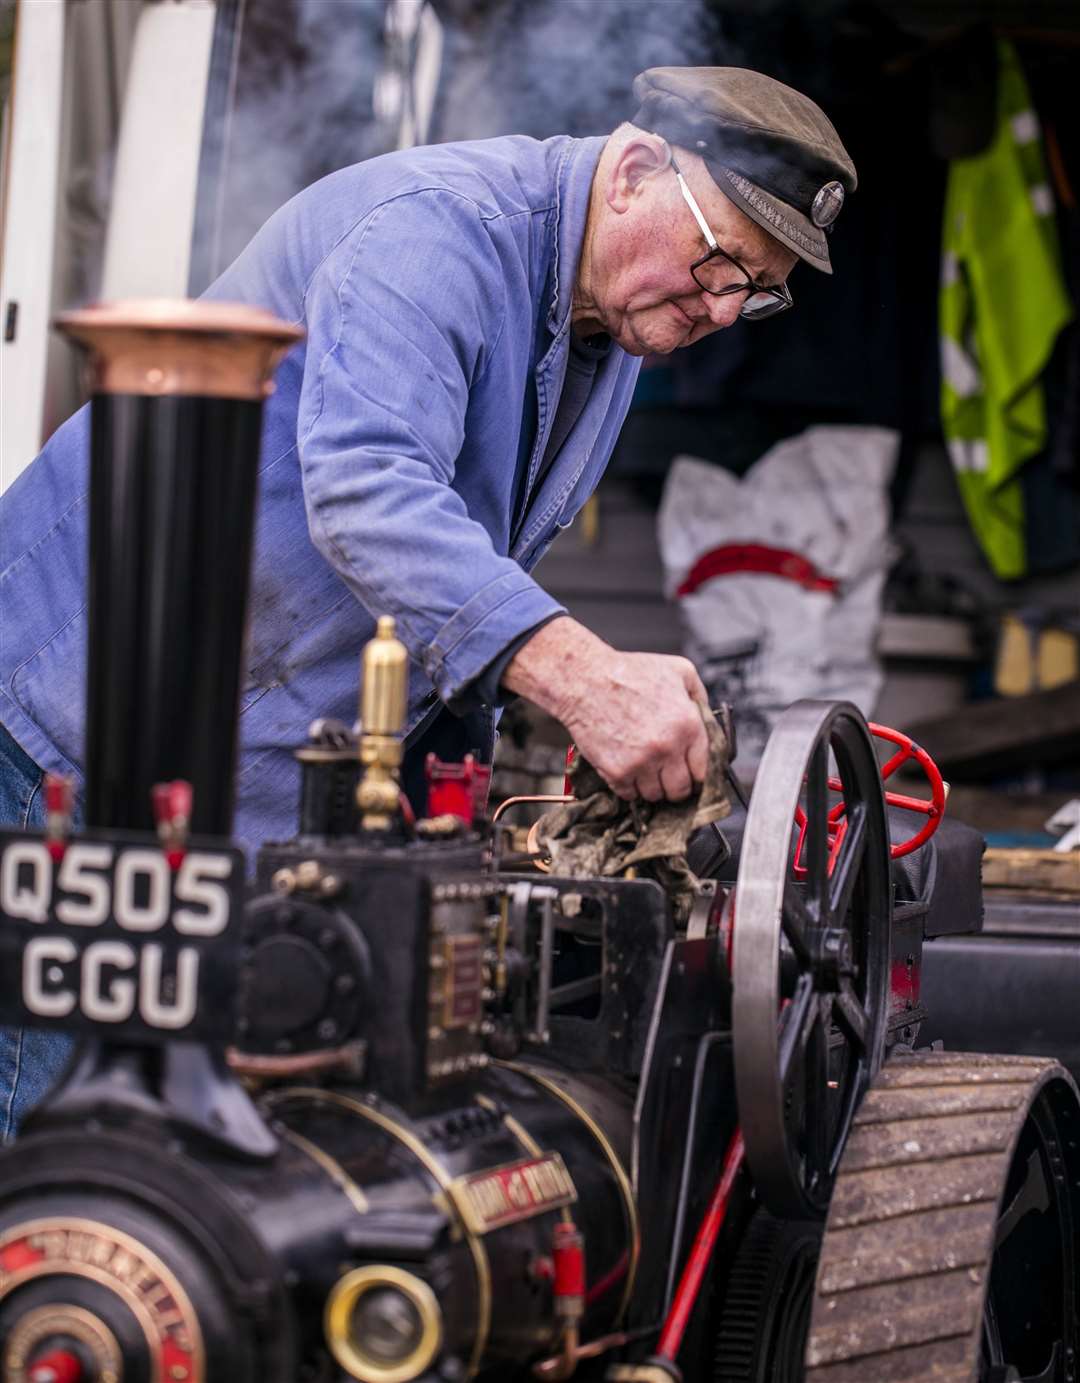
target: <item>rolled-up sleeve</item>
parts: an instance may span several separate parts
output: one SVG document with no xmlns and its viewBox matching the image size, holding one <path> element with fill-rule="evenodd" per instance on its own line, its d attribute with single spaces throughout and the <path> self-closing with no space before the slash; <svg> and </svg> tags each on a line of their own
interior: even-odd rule
<svg viewBox="0 0 1080 1383">
<path fill-rule="evenodd" d="M 505 323 L 505 280 L 497 247 L 476 204 L 443 190 L 431 190 L 385 202 L 320 265 L 305 295 L 308 341 L 298 431 L 309 530 L 316 545 L 372 615 L 393 614 L 404 642 L 447 703 L 458 698 L 506 646 L 562 608 L 512 560 L 497 553 L 487 530 L 472 518 L 453 483 L 465 432 L 470 392 L 482 378 Z"/>
</svg>

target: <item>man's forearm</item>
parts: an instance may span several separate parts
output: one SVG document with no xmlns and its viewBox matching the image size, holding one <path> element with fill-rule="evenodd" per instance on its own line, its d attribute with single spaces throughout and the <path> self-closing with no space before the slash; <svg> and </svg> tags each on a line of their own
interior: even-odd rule
<svg viewBox="0 0 1080 1383">
<path fill-rule="evenodd" d="M 680 657 L 618 651 L 567 615 L 548 622 L 519 650 L 504 670 L 502 685 L 536 703 L 562 723 L 592 764 L 620 796 L 678 800 L 690 793 L 694 781 L 702 782 L 707 766 L 708 747 L 699 705 L 707 705 L 705 692 L 692 664 Z"/>
<path fill-rule="evenodd" d="M 526 698 L 564 723 L 573 716 L 579 690 L 594 676 L 601 661 L 613 656 L 615 651 L 583 625 L 568 616 L 559 616 L 545 624 L 519 649 L 503 671 L 502 684 L 505 688 Z"/>
</svg>

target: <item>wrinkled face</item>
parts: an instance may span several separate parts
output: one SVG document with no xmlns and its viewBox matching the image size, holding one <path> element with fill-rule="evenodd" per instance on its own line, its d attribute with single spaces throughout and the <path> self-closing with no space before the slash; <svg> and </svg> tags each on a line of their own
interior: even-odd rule
<svg viewBox="0 0 1080 1383">
<path fill-rule="evenodd" d="M 589 318 L 610 334 L 630 355 L 665 354 L 735 322 L 746 299 L 745 292 L 718 297 L 700 290 L 689 269 L 710 248 L 681 192 L 662 140 L 657 142 L 659 154 L 649 161 L 650 136 L 625 150 L 605 186 L 592 246 Z M 689 187 L 721 248 L 736 259 L 757 282 L 772 285 L 783 282 L 798 258 L 749 219 L 720 191 L 700 158 L 680 152 L 679 162 Z M 736 266 L 730 266 L 731 283 L 744 281 Z"/>
</svg>

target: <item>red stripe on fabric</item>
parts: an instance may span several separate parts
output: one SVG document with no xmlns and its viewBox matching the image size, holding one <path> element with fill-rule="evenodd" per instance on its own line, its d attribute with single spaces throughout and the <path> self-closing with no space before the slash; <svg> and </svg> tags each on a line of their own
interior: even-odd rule
<svg viewBox="0 0 1080 1383">
<path fill-rule="evenodd" d="M 743 573 L 768 574 L 794 582 L 809 590 L 836 593 L 839 582 L 824 575 L 805 557 L 792 551 L 755 544 L 730 544 L 713 549 L 700 557 L 677 590 L 677 595 L 682 597 L 693 593 L 708 581 L 723 575 Z"/>
</svg>

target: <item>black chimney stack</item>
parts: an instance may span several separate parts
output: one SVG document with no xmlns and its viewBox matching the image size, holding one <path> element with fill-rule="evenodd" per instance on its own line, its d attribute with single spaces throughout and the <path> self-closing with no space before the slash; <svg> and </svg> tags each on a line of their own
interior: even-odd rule
<svg viewBox="0 0 1080 1383">
<path fill-rule="evenodd" d="M 272 390 L 271 375 L 287 349 L 302 337 L 302 331 L 255 307 L 198 301 L 146 301 L 97 306 L 61 315 L 56 325 L 88 350 L 92 382 L 85 819 L 88 828 L 154 830 L 150 789 L 158 782 L 184 778 L 193 785 L 192 833 L 226 837 L 231 831 L 239 688 L 253 530 L 263 400 Z"/>
</svg>

